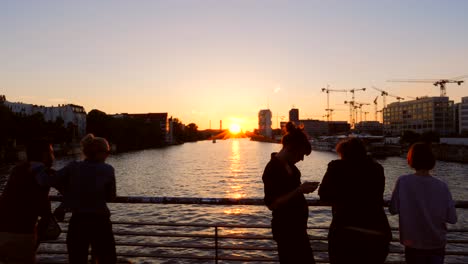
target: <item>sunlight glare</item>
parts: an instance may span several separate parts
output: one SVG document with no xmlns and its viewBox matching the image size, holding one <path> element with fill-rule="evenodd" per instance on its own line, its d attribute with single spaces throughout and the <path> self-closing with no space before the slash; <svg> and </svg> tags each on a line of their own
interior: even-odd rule
<svg viewBox="0 0 468 264">
<path fill-rule="evenodd" d="M 230 133 L 235 134 L 239 133 L 241 130 L 241 129 L 240 125 L 236 124 L 231 124 L 229 128 Z"/>
</svg>

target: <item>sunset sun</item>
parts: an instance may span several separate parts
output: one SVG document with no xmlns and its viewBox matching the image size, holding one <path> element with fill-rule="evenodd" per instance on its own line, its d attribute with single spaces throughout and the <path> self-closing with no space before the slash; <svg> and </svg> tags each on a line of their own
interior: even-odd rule
<svg viewBox="0 0 468 264">
<path fill-rule="evenodd" d="M 239 133 L 241 130 L 241 129 L 240 125 L 236 124 L 231 124 L 229 128 L 230 133 L 235 134 Z"/>
</svg>

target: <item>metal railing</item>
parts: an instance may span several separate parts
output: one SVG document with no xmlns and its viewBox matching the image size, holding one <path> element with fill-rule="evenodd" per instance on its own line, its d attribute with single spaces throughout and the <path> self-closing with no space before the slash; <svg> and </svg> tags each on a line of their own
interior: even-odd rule
<svg viewBox="0 0 468 264">
<path fill-rule="evenodd" d="M 243 224 L 203 223 L 179 223 L 146 221 L 139 219 L 135 221 L 113 221 L 113 225 L 119 263 L 129 263 L 125 259 L 143 259 L 146 264 L 150 260 L 164 260 L 170 263 L 237 263 L 241 262 L 258 263 L 273 263 L 278 262 L 276 244 L 273 240 L 270 230 L 271 226 L 266 224 L 250 225 Z M 264 206 L 263 199 L 198 198 L 178 197 L 118 197 L 113 203 L 128 204 L 219 205 L 224 206 L 235 205 Z M 67 253 L 65 243 L 65 238 L 67 231 L 67 224 L 62 222 L 62 229 L 63 233 L 58 240 L 43 242 L 38 251 L 38 263 L 67 263 Z M 309 226 L 309 235 L 317 263 L 328 263 L 327 242 L 328 225 Z M 468 259 L 468 228 L 451 228 L 448 233 L 460 234 L 460 238 L 448 239 L 448 244 L 457 244 L 463 250 L 447 250 L 445 255 Z M 404 263 L 403 259 L 404 249 L 399 245 L 397 228 L 392 228 L 394 238 L 391 244 L 389 257 L 386 262 L 391 264 Z M 315 200 L 307 200 L 310 207 L 322 206 L 329 207 L 330 204 Z M 456 201 L 456 208 L 468 209 L 468 201 Z M 51 201 L 60 201 L 62 197 L 52 196 Z M 310 235 L 311 231 L 315 235 Z"/>
</svg>

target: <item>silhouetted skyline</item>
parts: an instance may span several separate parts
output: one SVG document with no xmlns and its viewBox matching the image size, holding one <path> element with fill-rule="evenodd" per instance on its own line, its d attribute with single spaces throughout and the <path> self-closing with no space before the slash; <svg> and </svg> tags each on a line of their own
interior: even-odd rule
<svg viewBox="0 0 468 264">
<path fill-rule="evenodd" d="M 356 94 L 356 101 L 371 103 L 379 93 L 370 87 L 375 86 L 401 97 L 436 96 L 440 94 L 439 88 L 429 83 L 395 83 L 386 81 L 392 79 L 428 79 L 449 78 L 468 74 L 468 22 L 466 1 L 322 1 L 90 1 L 68 2 L 46 1 L 10 1 L 0 3 L 0 59 L 0 94 L 5 94 L 9 101 L 48 105 L 72 103 L 84 106 L 86 110 L 99 109 L 109 114 L 128 113 L 166 112 L 186 123 L 196 123 L 202 130 L 222 120 L 226 128 L 238 123 L 244 131 L 258 128 L 258 110 L 271 108 L 275 129 L 277 117 L 285 116 L 293 106 L 300 109 L 301 118 L 324 119 L 327 95 L 320 90 L 330 84 L 330 89 L 370 88 L 365 92 Z M 351 94 L 335 93 L 330 96 L 330 107 L 335 108 L 333 120 L 348 120 L 348 108 L 343 101 L 351 99 Z M 468 94 L 467 83 L 460 86 L 453 84 L 447 85 L 447 95 L 456 102 Z M 394 102 L 395 98 L 387 98 L 387 103 Z M 382 100 L 379 96 L 378 103 L 382 108 Z M 373 112 L 373 104 L 366 111 Z"/>
</svg>

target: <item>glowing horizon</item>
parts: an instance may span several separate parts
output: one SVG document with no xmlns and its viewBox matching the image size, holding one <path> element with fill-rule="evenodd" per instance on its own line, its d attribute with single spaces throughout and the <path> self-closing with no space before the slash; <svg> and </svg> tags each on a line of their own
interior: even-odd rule
<svg viewBox="0 0 468 264">
<path fill-rule="evenodd" d="M 200 130 L 220 128 L 220 119 L 225 129 L 236 123 L 245 131 L 252 131 L 258 127 L 258 111 L 269 108 L 272 112 L 272 127 L 277 128 L 280 122 L 288 120 L 288 112 L 293 106 L 299 109 L 299 119 L 325 119 L 327 96 L 320 88 L 340 89 L 369 88 L 365 93 L 356 93 L 356 101 L 371 103 L 365 109 L 368 119 L 374 119 L 373 100 L 380 94 L 370 87 L 375 86 L 402 97 L 439 96 L 439 88 L 429 83 L 400 83 L 386 82 L 391 79 L 431 79 L 448 78 L 468 74 L 468 45 L 468 18 L 465 14 L 468 5 L 467 1 L 427 2 L 422 10 L 419 2 L 395 1 L 387 2 L 361 1 L 340 2 L 318 1 L 270 1 L 267 8 L 261 1 L 154 1 L 135 3 L 131 1 L 84 1 L 68 3 L 46 1 L 9 1 L 0 3 L 0 34 L 4 37 L 0 43 L 0 94 L 6 95 L 7 100 L 48 106 L 71 103 L 83 106 L 87 112 L 97 108 L 107 114 L 165 112 L 186 124 L 196 123 Z M 330 93 L 330 108 L 334 109 L 333 120 L 349 121 L 349 109 L 343 102 L 351 100 L 351 94 Z M 447 84 L 447 95 L 457 103 L 462 96 L 468 96 L 467 84 Z M 382 108 L 382 98 L 378 97 L 378 107 Z M 391 97 L 387 97 L 387 104 L 396 101 Z"/>
</svg>

